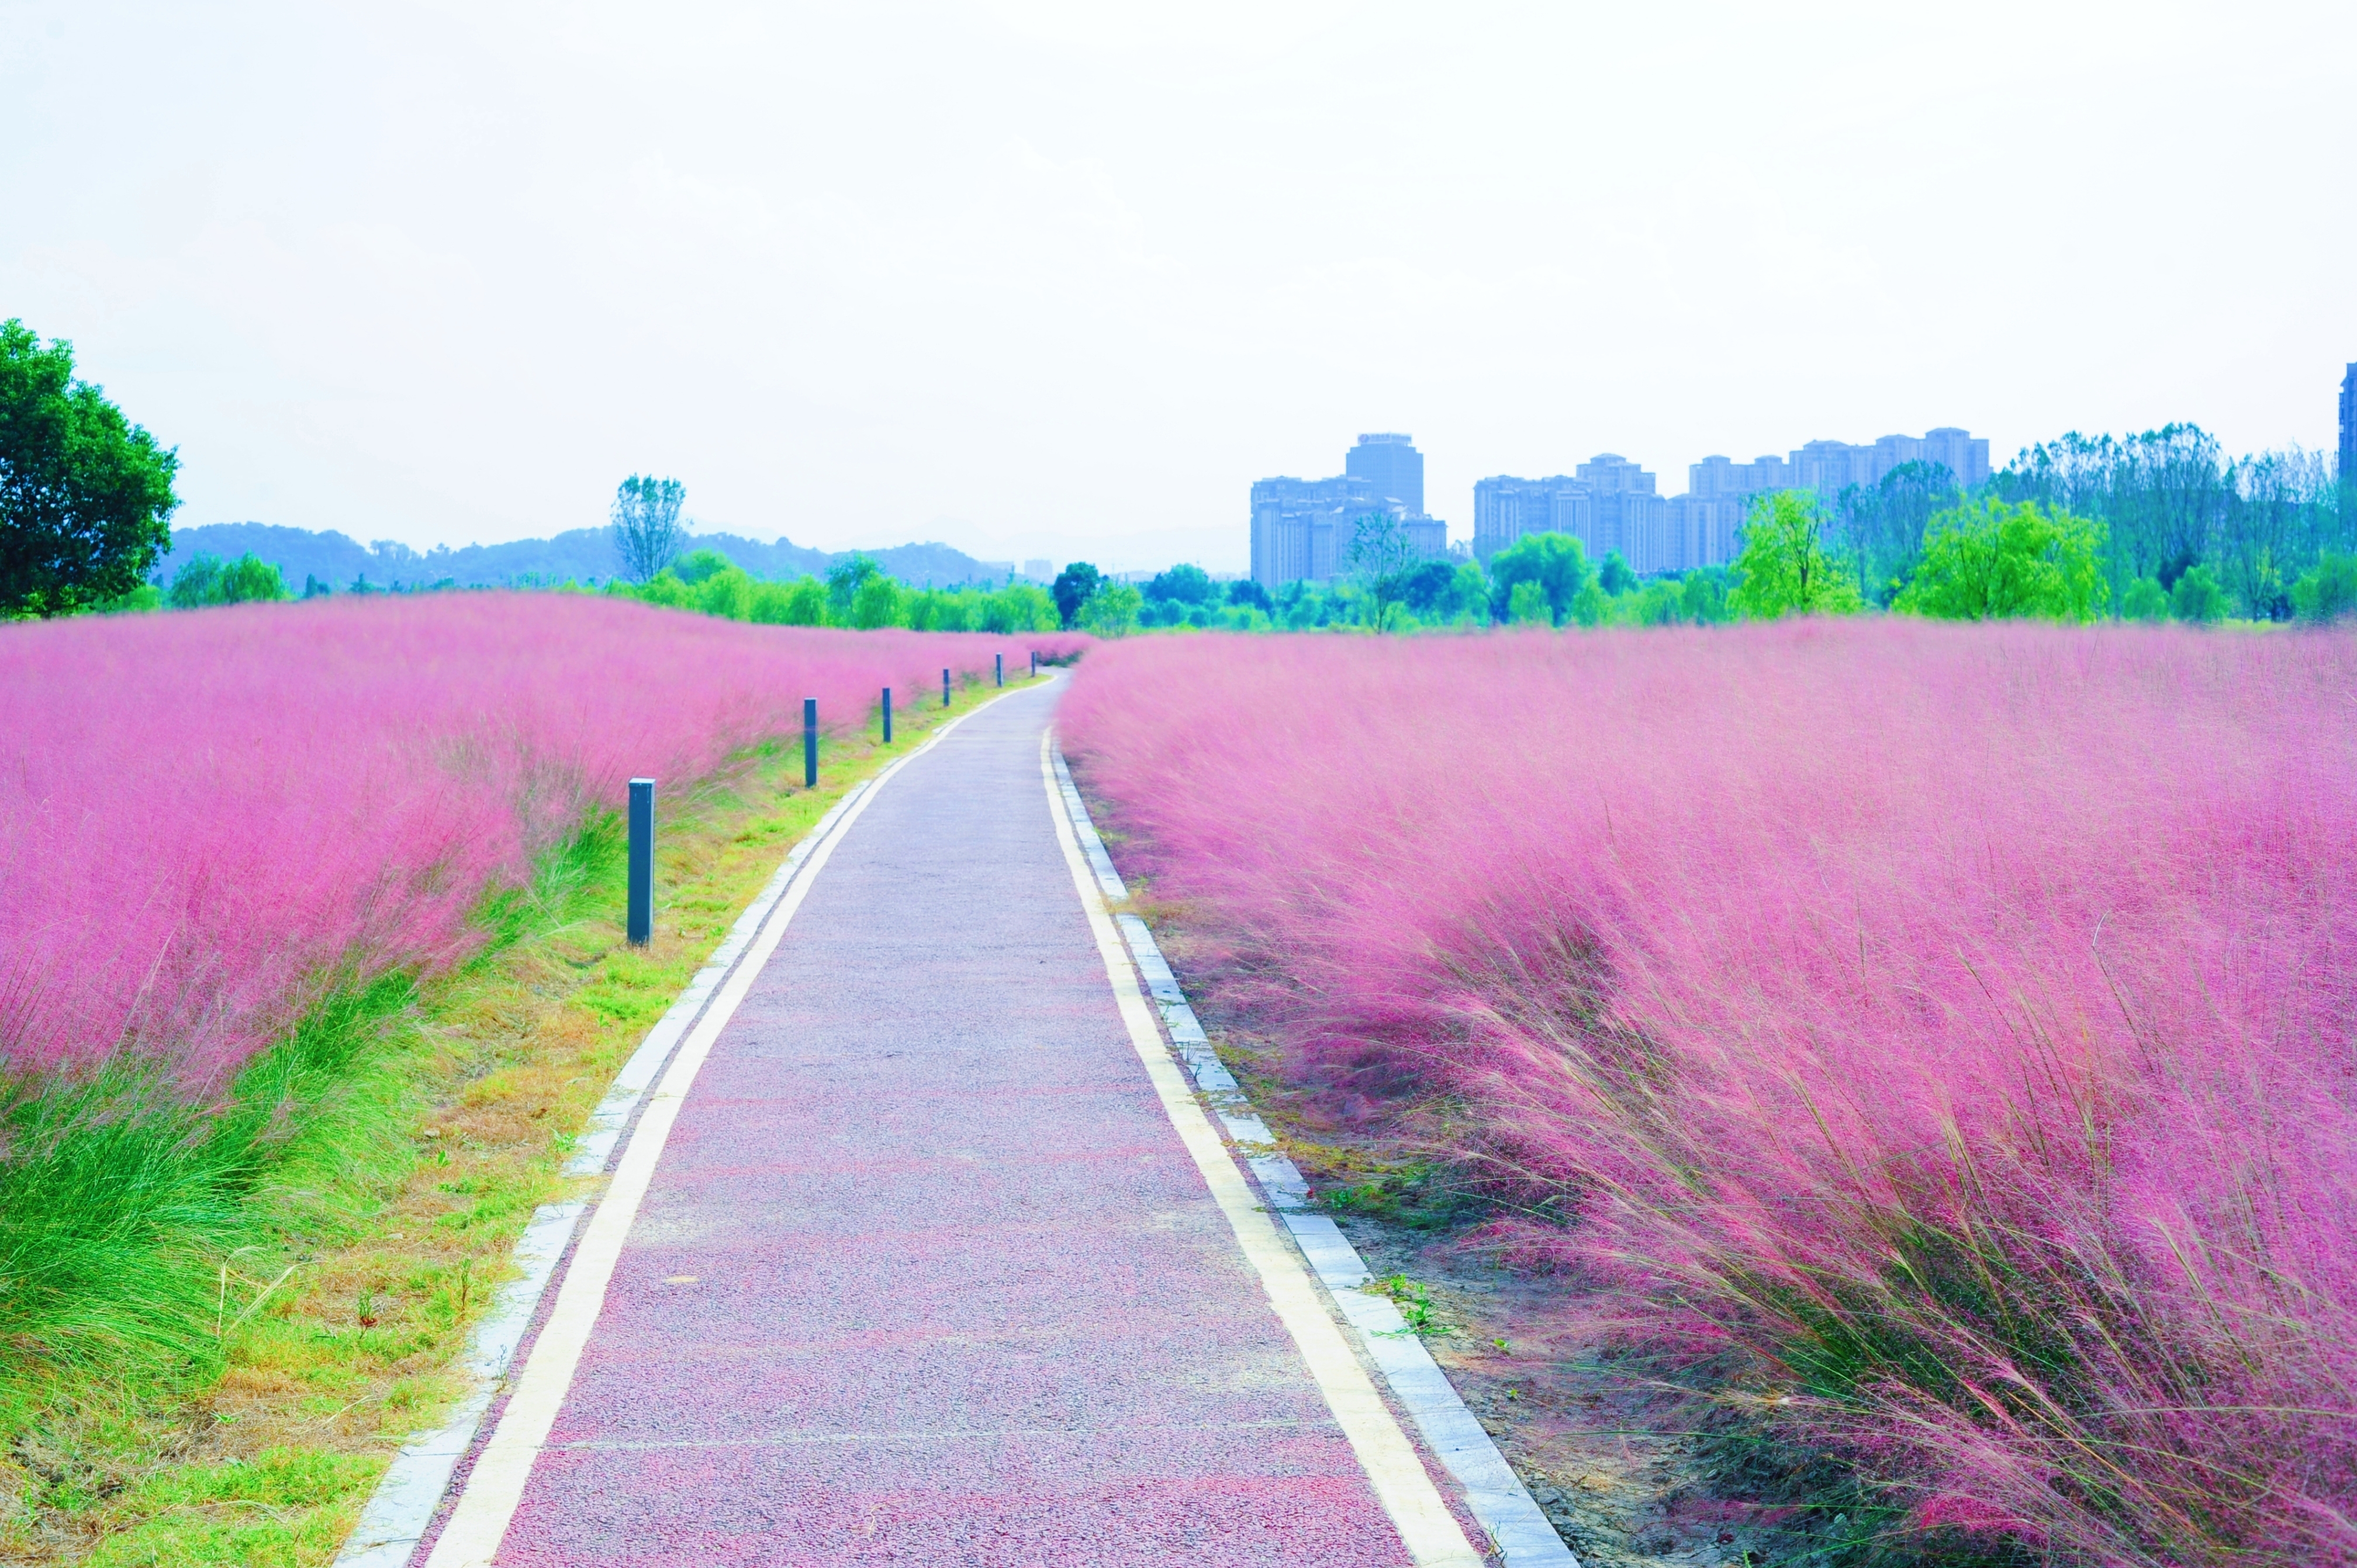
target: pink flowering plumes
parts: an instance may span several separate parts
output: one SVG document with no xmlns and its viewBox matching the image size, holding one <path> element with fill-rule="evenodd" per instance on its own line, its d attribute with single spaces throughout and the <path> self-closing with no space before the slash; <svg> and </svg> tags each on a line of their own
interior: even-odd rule
<svg viewBox="0 0 2357 1568">
<path fill-rule="evenodd" d="M 16 1076 L 129 1048 L 165 1058 L 191 1083 L 211 1082 L 284 1027 L 333 971 L 447 963 L 469 946 L 468 915 L 489 889 L 524 883 L 533 856 L 600 809 L 620 808 L 629 777 L 653 776 L 666 791 L 689 786 L 749 743 L 800 734 L 802 698 L 817 697 L 823 728 L 857 732 L 891 684 L 899 704 L 938 703 L 942 668 L 986 679 L 996 653 L 1023 670 L 1030 648 L 1060 652 L 1069 639 L 755 627 L 581 596 L 470 594 L 224 609 L 0 628 L 0 1072 Z"/>
<path fill-rule="evenodd" d="M 1405 1135 L 1440 1139 L 1510 1201 L 1573 1217 L 1497 1226 L 1513 1256 L 1614 1282 L 1663 1342 L 1739 1359 L 1738 1388 L 1896 1485 L 1921 1528 L 2005 1534 L 2070 1559 L 2128 1563 L 2357 1560 L 2357 638 L 1879 621 L 1578 636 L 1146 639 L 1092 650 L 1060 719 L 1075 765 L 1127 838 L 1116 853 L 1184 913 L 1212 1001 L 1275 1031 L 1302 1080 Z"/>
</svg>

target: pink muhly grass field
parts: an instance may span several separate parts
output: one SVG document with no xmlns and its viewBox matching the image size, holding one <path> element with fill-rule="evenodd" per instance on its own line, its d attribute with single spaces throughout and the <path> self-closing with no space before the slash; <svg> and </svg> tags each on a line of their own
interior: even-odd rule
<svg viewBox="0 0 2357 1568">
<path fill-rule="evenodd" d="M 130 1047 L 178 1063 L 190 1082 L 213 1081 L 282 1029 L 339 966 L 439 965 L 470 946 L 469 915 L 488 890 L 525 881 L 533 857 L 602 809 L 619 809 L 633 774 L 682 789 L 763 737 L 799 735 L 802 698 L 816 697 L 824 728 L 857 732 L 891 684 L 899 703 L 937 703 L 942 668 L 987 679 L 996 652 L 1016 668 L 1073 639 L 755 627 L 586 596 L 472 594 L 124 617 L 0 628 L 0 1071 L 14 1076 Z"/>
<path fill-rule="evenodd" d="M 1440 1136 L 1509 1203 L 1569 1197 L 1574 1221 L 1501 1220 L 1491 1233 L 1516 1258 L 1616 1283 L 1661 1343 L 1741 1358 L 1736 1388 L 1900 1489 L 1920 1526 L 2005 1535 L 2067 1559 L 2126 1563 L 2357 1560 L 2357 637 L 1933 625 L 1895 620 L 1577 636 L 1142 639 L 1092 651 L 1061 714 L 1069 754 L 1125 835 L 1119 855 L 1184 914 L 1213 1002 L 1277 1030 L 1301 1079 L 1399 1136 Z"/>
</svg>

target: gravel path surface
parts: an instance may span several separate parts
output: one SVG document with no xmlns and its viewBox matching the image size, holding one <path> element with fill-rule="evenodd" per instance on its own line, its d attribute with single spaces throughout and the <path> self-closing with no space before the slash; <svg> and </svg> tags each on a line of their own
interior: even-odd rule
<svg viewBox="0 0 2357 1568">
<path fill-rule="evenodd" d="M 499 1564 L 1406 1564 L 1409 1560 L 1326 1403 L 1140 1069 L 1053 831 L 1039 757 L 1054 687 L 996 703 L 901 770 L 852 824 L 694 1082 L 624 1246 L 599 1317 L 497 1554 Z"/>
</svg>

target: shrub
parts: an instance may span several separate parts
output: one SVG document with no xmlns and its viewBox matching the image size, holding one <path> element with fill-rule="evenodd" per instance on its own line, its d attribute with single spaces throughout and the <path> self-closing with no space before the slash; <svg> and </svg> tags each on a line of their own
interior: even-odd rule
<svg viewBox="0 0 2357 1568">
<path fill-rule="evenodd" d="M 1190 607 L 1214 603 L 1220 596 L 1219 587 L 1200 565 L 1183 564 L 1157 574 L 1146 585 L 1144 596 L 1148 603 L 1175 602 Z"/>
<path fill-rule="evenodd" d="M 2130 584 L 2123 597 L 2121 609 L 2124 619 L 2148 624 L 2168 619 L 2169 611 L 2169 595 L 2158 581 L 2149 577 L 2139 577 Z"/>
<path fill-rule="evenodd" d="M 2188 567 L 2179 577 L 2170 593 L 2170 615 L 2179 621 L 2199 625 L 2212 624 L 2223 618 L 2228 607 L 2227 596 L 2212 568 L 2205 564 L 2196 564 Z"/>
<path fill-rule="evenodd" d="M 1551 624 L 1561 625 L 1571 614 L 1573 602 L 1594 577 L 1583 544 L 1577 537 L 1558 532 L 1525 534 L 1492 557 L 1489 564 L 1493 617 L 1520 624 L 1532 618 L 1517 607 L 1517 590 L 1526 583 L 1539 588 L 1545 618 Z"/>
<path fill-rule="evenodd" d="M 2108 596 L 2098 562 L 2104 537 L 2101 525 L 2065 511 L 2046 510 L 2034 501 L 2012 503 L 1987 498 L 1933 516 L 1922 556 L 1907 587 L 1896 596 L 1893 607 L 1902 612 L 1958 620 L 2038 618 L 2084 623 L 2097 618 Z"/>
<path fill-rule="evenodd" d="M 164 599 L 174 608 L 185 609 L 252 602 L 274 602 L 291 597 L 278 568 L 248 553 L 227 564 L 210 553 L 200 553 L 188 559 L 176 573 Z"/>
<path fill-rule="evenodd" d="M 2357 1492 L 2357 636 L 2202 641 L 2123 628 L 1948 627 L 1897 618 L 1616 638 L 1132 643 L 1091 656 L 1060 721 L 1084 785 L 1106 800 L 1125 867 L 1185 916 L 1209 1014 L 1246 1008 L 1340 1114 L 1446 1155 L 1503 1203 L 1489 1238 L 1523 1259 L 1616 1279 L 1663 1347 L 1739 1359 L 1738 1391 L 1792 1431 L 1842 1452 L 1927 1527 L 1964 1520 L 2040 1558 L 2148 1566 L 2348 1562 Z"/>
<path fill-rule="evenodd" d="M 1096 637 L 1119 638 L 1136 628 L 1143 598 L 1136 587 L 1123 583 L 1107 582 L 1101 585 L 1082 607 L 1080 617 L 1082 626 Z"/>
<path fill-rule="evenodd" d="M 2290 597 L 2296 612 L 2301 619 L 2312 623 L 2329 622 L 2357 612 L 2357 555 L 2327 552 L 2313 569 L 2301 575 L 2291 587 Z"/>
</svg>

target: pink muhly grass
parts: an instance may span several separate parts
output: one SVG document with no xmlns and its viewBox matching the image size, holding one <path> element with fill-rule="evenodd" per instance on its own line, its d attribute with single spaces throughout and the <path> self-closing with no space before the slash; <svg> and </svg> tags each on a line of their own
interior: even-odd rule
<svg viewBox="0 0 2357 1568">
<path fill-rule="evenodd" d="M 1092 651 L 1060 718 L 1075 764 L 1128 836 L 1121 854 L 1188 915 L 1218 1004 L 1257 1008 L 1304 1077 L 1354 1104 L 1451 1103 L 1458 1147 L 1504 1196 L 1571 1197 L 1576 1223 L 1501 1225 L 1516 1253 L 1608 1271 L 1667 1339 L 1746 1352 L 1755 1394 L 1918 1498 L 1920 1524 L 2003 1532 L 2063 1556 L 2115 1563 L 2357 1560 L 2357 637 L 1945 626 L 1889 620 L 1567 637 L 1146 639 Z"/>
<path fill-rule="evenodd" d="M 986 680 L 996 653 L 1020 668 L 1032 646 L 1062 651 L 1071 639 L 756 627 L 582 596 L 473 594 L 214 610 L 0 628 L 0 1076 L 16 1076 L 131 1047 L 172 1063 L 186 1082 L 215 1082 L 285 1026 L 327 976 L 344 969 L 446 965 L 472 945 L 468 916 L 489 890 L 526 881 L 533 856 L 624 798 L 627 778 L 648 774 L 673 790 L 709 774 L 747 746 L 800 733 L 802 699 L 814 696 L 828 730 L 858 731 L 889 684 L 901 703 L 923 703 L 945 666 Z"/>
</svg>

